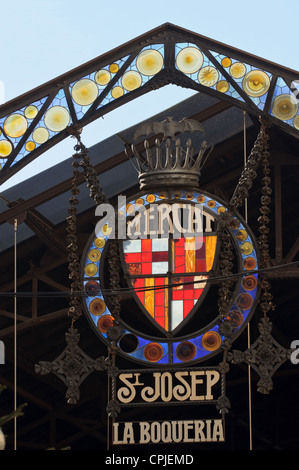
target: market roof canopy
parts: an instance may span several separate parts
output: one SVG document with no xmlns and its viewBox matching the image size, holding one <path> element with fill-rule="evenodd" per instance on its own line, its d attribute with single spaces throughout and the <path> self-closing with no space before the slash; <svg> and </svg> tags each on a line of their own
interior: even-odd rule
<svg viewBox="0 0 299 470">
<path fill-rule="evenodd" d="M 0 107 L 0 183 L 5 181 L 35 158 L 74 132 L 114 109 L 144 94 L 169 84 L 173 84 L 198 91 L 228 102 L 244 110 L 252 116 L 267 116 L 271 122 L 298 138 L 299 134 L 299 111 L 297 98 L 299 91 L 299 73 L 276 64 L 217 42 L 171 24 L 167 23 L 71 71 L 5 104 Z"/>
</svg>

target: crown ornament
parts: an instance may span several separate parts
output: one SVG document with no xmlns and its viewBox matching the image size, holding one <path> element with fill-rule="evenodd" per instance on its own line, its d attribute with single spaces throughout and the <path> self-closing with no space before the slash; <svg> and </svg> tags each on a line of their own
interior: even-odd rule
<svg viewBox="0 0 299 470">
<path fill-rule="evenodd" d="M 151 149 L 148 139 L 144 141 L 144 152 L 139 153 L 133 143 L 131 149 L 136 159 L 138 167 L 138 177 L 141 190 L 178 188 L 193 189 L 197 189 L 199 184 L 199 178 L 201 174 L 201 169 L 204 163 L 211 152 L 212 148 L 207 151 L 207 143 L 204 139 L 197 154 L 192 147 L 192 141 L 189 137 L 183 147 L 179 138 L 174 136 L 184 132 L 192 132 L 199 131 L 204 134 L 204 130 L 199 122 L 192 120 L 184 119 L 178 122 L 173 121 L 172 118 L 168 118 L 160 123 L 149 123 L 148 127 L 142 126 L 142 128 L 136 132 L 135 136 L 139 136 L 143 133 L 149 134 L 153 132 L 158 133 L 163 133 L 162 140 L 156 139 L 154 144 Z"/>
</svg>

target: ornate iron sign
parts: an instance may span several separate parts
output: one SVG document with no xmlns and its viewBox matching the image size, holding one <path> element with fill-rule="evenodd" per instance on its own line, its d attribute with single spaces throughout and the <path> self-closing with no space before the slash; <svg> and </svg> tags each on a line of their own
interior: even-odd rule
<svg viewBox="0 0 299 470">
<path fill-rule="evenodd" d="M 256 242 L 250 229 L 240 215 L 231 211 L 224 202 L 210 194 L 200 191 L 197 183 L 206 146 L 204 141 L 198 156 L 194 156 L 191 151 L 191 142 L 183 149 L 179 140 L 172 148 L 170 139 L 164 139 L 164 149 L 158 140 L 153 150 L 148 149 L 145 142 L 146 156 L 138 155 L 133 147 L 140 166 L 139 179 L 142 192 L 135 195 L 118 208 L 118 228 L 124 219 L 126 226 L 125 238 L 118 240 L 120 261 L 125 282 L 120 292 L 122 306 L 116 317 L 121 331 L 117 343 L 118 353 L 138 363 L 164 367 L 198 363 L 204 361 L 221 350 L 224 335 L 218 327 L 224 317 L 219 311 L 205 312 L 204 301 L 213 285 L 217 282 L 218 261 L 221 248 L 222 222 L 230 212 L 229 232 L 233 249 L 233 256 L 238 276 L 235 280 L 234 289 L 228 303 L 225 319 L 231 322 L 234 339 L 242 332 L 253 314 L 258 296 L 258 258 Z M 95 332 L 108 346 L 112 343 L 107 335 L 115 319 L 111 309 L 111 296 L 109 290 L 107 258 L 111 234 L 116 232 L 113 227 L 103 222 L 99 231 L 91 236 L 83 255 L 82 272 L 86 294 L 84 301 L 86 314 Z"/>
</svg>

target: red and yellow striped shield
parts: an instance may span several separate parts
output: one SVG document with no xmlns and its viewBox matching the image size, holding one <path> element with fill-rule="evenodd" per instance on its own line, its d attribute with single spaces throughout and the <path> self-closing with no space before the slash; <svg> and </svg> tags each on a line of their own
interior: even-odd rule
<svg viewBox="0 0 299 470">
<path fill-rule="evenodd" d="M 145 312 L 160 328 L 172 333 L 178 328 L 191 312 L 195 311 L 197 303 L 208 285 L 207 280 L 214 263 L 217 241 L 217 235 L 205 233 L 203 236 L 190 238 L 184 237 L 177 239 L 166 238 L 127 240 L 123 242 L 123 251 L 126 270 L 135 293 Z"/>
</svg>

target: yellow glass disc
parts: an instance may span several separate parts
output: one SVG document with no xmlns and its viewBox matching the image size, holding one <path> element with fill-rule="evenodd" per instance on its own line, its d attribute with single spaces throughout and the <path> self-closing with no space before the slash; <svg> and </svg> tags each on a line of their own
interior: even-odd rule
<svg viewBox="0 0 299 470">
<path fill-rule="evenodd" d="M 101 86 L 107 85 L 110 81 L 111 80 L 111 76 L 108 70 L 102 69 L 103 70 L 99 70 L 95 75 L 95 81 Z"/>
<path fill-rule="evenodd" d="M 206 66 L 201 69 L 198 74 L 198 79 L 199 83 L 205 86 L 210 87 L 214 85 L 218 81 L 219 75 L 219 74 L 216 68 L 211 66 Z"/>
<path fill-rule="evenodd" d="M 71 93 L 72 97 L 76 103 L 82 106 L 87 106 L 94 102 L 98 95 L 98 88 L 96 84 L 93 80 L 89 79 L 83 79 L 78 81 L 73 85 Z"/>
<path fill-rule="evenodd" d="M 25 149 L 30 152 L 31 150 L 32 152 L 35 148 L 35 143 L 32 141 L 28 141 L 25 145 Z"/>
<path fill-rule="evenodd" d="M 122 87 L 118 86 L 117 86 L 112 89 L 111 94 L 114 99 L 116 99 L 124 95 L 124 89 Z"/>
<path fill-rule="evenodd" d="M 243 63 L 239 62 L 236 62 L 232 64 L 229 71 L 231 76 L 236 79 L 240 78 L 244 76 L 246 72 L 246 67 Z"/>
<path fill-rule="evenodd" d="M 105 239 L 103 237 L 99 237 L 95 239 L 94 243 L 97 248 L 100 248 L 104 247 L 105 243 Z"/>
<path fill-rule="evenodd" d="M 159 51 L 152 49 L 142 51 L 137 58 L 136 64 L 138 69 L 141 74 L 148 76 L 155 75 L 162 69 L 164 61 L 163 57 Z"/>
<path fill-rule="evenodd" d="M 184 73 L 191 74 L 197 72 L 201 67 L 203 63 L 203 56 L 201 52 L 197 48 L 193 47 L 186 47 L 179 52 L 176 59 L 176 64 L 179 70 L 180 70 Z"/>
<path fill-rule="evenodd" d="M 214 200 L 210 200 L 209 202 L 208 200 L 208 205 L 210 208 L 214 208 L 216 204 Z"/>
<path fill-rule="evenodd" d="M 46 142 L 47 141 L 49 137 L 49 133 L 47 129 L 43 127 L 39 127 L 35 129 L 32 135 L 33 139 L 37 144 L 41 144 Z"/>
<path fill-rule="evenodd" d="M 93 262 L 94 262 L 98 261 L 101 257 L 101 252 L 97 249 L 91 249 L 88 254 L 88 258 Z"/>
<path fill-rule="evenodd" d="M 7 158 L 12 151 L 13 147 L 11 143 L 7 140 L 1 140 L 0 143 L 0 157 L 3 158 Z"/>
<path fill-rule="evenodd" d="M 198 196 L 197 198 L 197 202 L 202 203 L 205 201 L 205 197 L 203 196 Z"/>
<path fill-rule="evenodd" d="M 25 116 L 27 119 L 31 119 L 35 118 L 38 113 L 38 111 L 37 107 L 33 105 L 28 105 L 30 106 L 27 106 L 24 112 Z"/>
<path fill-rule="evenodd" d="M 84 269 L 86 275 L 89 276 L 94 276 L 97 272 L 97 266 L 95 264 L 89 263 L 91 264 L 87 264 Z"/>
<path fill-rule="evenodd" d="M 45 124 L 49 130 L 56 132 L 60 132 L 61 131 L 67 127 L 70 121 L 70 115 L 67 109 L 61 106 L 53 106 L 46 112 L 44 120 Z"/>
<path fill-rule="evenodd" d="M 254 97 L 258 97 L 264 95 L 268 91 L 270 84 L 270 79 L 268 75 L 264 72 L 259 70 L 253 70 L 245 75 L 243 79 L 242 85 L 245 92 L 250 96 Z"/>
<path fill-rule="evenodd" d="M 230 58 L 226 57 L 224 58 L 223 58 L 221 62 L 222 66 L 226 68 L 230 66 L 232 61 L 231 60 Z"/>
<path fill-rule="evenodd" d="M 217 83 L 216 87 L 217 91 L 224 93 L 226 93 L 229 89 L 229 83 L 225 80 L 221 80 Z"/>
<path fill-rule="evenodd" d="M 13 114 L 9 116 L 5 119 L 4 126 L 4 130 L 7 136 L 14 138 L 20 137 L 21 136 L 26 132 L 28 124 L 26 119 L 23 115 L 19 114 Z"/>
<path fill-rule="evenodd" d="M 244 242 L 241 246 L 240 248 L 242 253 L 245 255 L 248 255 L 252 253 L 253 251 L 253 245 L 249 242 Z"/>
<path fill-rule="evenodd" d="M 122 80 L 122 85 L 127 91 L 131 91 L 135 89 L 140 87 L 142 83 L 142 79 L 140 74 L 136 71 L 128 71 L 123 75 Z"/>
<path fill-rule="evenodd" d="M 109 66 L 109 71 L 112 73 L 116 73 L 119 69 L 119 68 L 118 64 L 114 63 Z"/>
<path fill-rule="evenodd" d="M 272 106 L 272 112 L 274 116 L 281 120 L 287 120 L 291 119 L 295 116 L 298 111 L 298 103 L 294 95 L 287 94 L 283 94 L 278 96 L 274 99 Z"/>
</svg>

